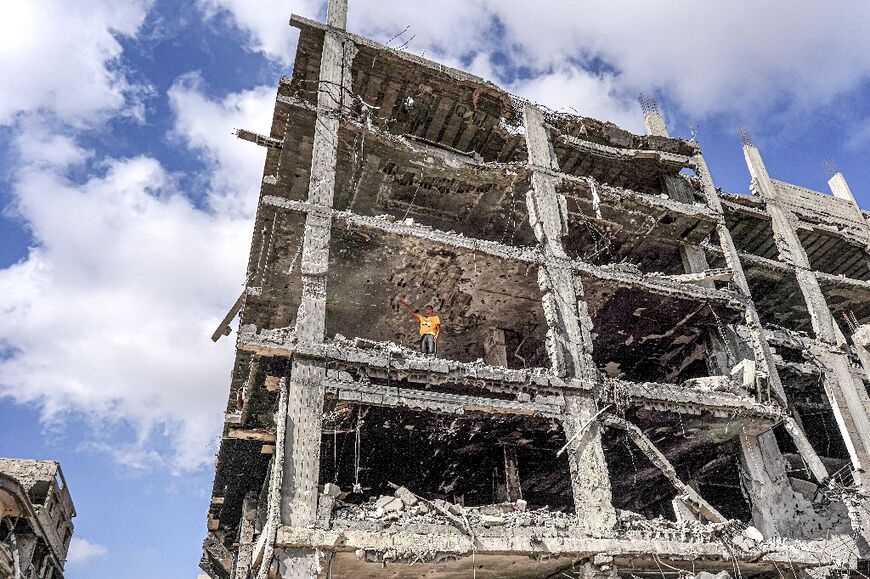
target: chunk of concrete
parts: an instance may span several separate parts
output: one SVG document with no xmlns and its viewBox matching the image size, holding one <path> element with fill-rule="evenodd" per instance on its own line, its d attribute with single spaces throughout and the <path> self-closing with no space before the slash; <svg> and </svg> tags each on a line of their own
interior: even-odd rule
<svg viewBox="0 0 870 579">
<path fill-rule="evenodd" d="M 375 503 L 375 507 L 383 509 L 386 512 L 398 511 L 403 509 L 405 505 L 401 499 L 391 496 L 381 496 Z"/>
<path fill-rule="evenodd" d="M 405 487 L 402 486 L 395 490 L 394 496 L 400 499 L 407 506 L 415 506 L 418 502 L 418 498 L 409 490 Z"/>
<path fill-rule="evenodd" d="M 818 490 L 818 485 L 809 481 L 804 480 L 792 477 L 788 478 L 793 489 L 812 502 Z"/>
<path fill-rule="evenodd" d="M 500 526 L 505 523 L 505 519 L 500 516 L 482 514 L 481 517 L 481 522 L 486 526 Z"/>
<path fill-rule="evenodd" d="M 757 542 L 764 542 L 764 537 L 760 531 L 754 526 L 749 526 L 744 530 L 744 534 L 749 538 Z"/>
<path fill-rule="evenodd" d="M 341 489 L 336 485 L 332 483 L 326 483 L 323 487 L 323 494 L 333 497 L 338 497 L 341 493 Z"/>
</svg>

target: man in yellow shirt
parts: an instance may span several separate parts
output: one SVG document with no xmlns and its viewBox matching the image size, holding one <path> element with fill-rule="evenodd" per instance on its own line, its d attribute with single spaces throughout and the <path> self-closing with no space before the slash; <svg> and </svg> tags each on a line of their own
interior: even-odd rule
<svg viewBox="0 0 870 579">
<path fill-rule="evenodd" d="M 405 308 L 411 316 L 415 318 L 419 323 L 419 333 L 421 337 L 420 348 L 422 353 L 435 356 L 437 349 L 437 342 L 440 332 L 440 317 L 435 314 L 432 305 L 426 305 L 424 309 L 425 315 L 420 314 L 418 310 L 413 310 L 406 301 L 400 299 L 400 302 Z"/>
</svg>

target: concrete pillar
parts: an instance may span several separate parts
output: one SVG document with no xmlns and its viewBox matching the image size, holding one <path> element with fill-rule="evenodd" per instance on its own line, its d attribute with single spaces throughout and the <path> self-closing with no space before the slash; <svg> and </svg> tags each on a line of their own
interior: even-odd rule
<svg viewBox="0 0 870 579">
<path fill-rule="evenodd" d="M 796 231 L 797 218 L 780 201 L 780 193 L 770 178 L 758 149 L 751 145 L 743 145 L 744 156 L 752 178 L 755 189 L 765 201 L 765 208 L 770 217 L 775 240 L 781 261 L 793 267 L 808 310 L 815 335 L 824 346 L 815 349 L 824 366 L 825 388 L 844 441 L 849 450 L 854 468 L 862 472 L 870 462 L 870 421 L 865 406 L 867 395 L 862 384 L 856 384 L 844 346 L 843 336 L 832 315 L 818 281 Z"/>
<path fill-rule="evenodd" d="M 350 101 L 351 79 L 351 65 L 357 50 L 354 43 L 338 30 L 327 30 L 325 34 L 320 69 L 316 122 L 312 150 L 312 160 L 307 201 L 313 205 L 331 208 L 333 204 L 340 115 L 343 106 L 347 106 Z M 325 290 L 331 229 L 329 213 L 313 211 L 307 213 L 300 271 L 302 275 L 302 296 L 297 318 L 296 332 L 299 341 L 319 342 L 323 340 L 325 329 Z M 343 28 L 346 18 L 346 0 L 330 0 L 328 22 L 331 27 Z"/>
<path fill-rule="evenodd" d="M 282 524 L 297 527 L 313 527 L 317 521 L 318 482 L 325 369 L 321 363 L 294 359 L 288 384 L 288 408 L 285 433 L 285 452 L 280 503 L 280 519 Z M 310 173 L 308 200 L 312 205 L 328 208 L 333 206 L 336 175 L 336 165 L 341 109 L 350 103 L 351 65 L 357 50 L 355 44 L 343 33 L 347 16 L 347 0 L 329 0 L 327 22 L 330 28 L 325 31 L 319 78 L 317 107 Z M 302 279 L 302 293 L 295 329 L 299 342 L 323 342 L 325 335 L 326 303 L 326 282 L 331 234 L 331 221 L 328 213 L 311 210 L 306 216 L 300 271 Z M 272 563 L 272 572 L 283 578 L 301 578 L 316 577 L 320 569 L 320 553 L 313 549 L 278 550 Z"/>
<path fill-rule="evenodd" d="M 548 322 L 547 347 L 550 355 L 552 368 L 556 374 L 590 380 L 595 379 L 595 370 L 591 358 L 591 342 L 590 327 L 580 280 L 575 276 L 560 239 L 567 231 L 567 222 L 564 207 L 555 188 L 555 178 L 547 171 L 557 167 L 557 162 L 549 141 L 542 112 L 535 105 L 527 104 L 524 111 L 524 116 L 529 162 L 533 166 L 532 189 L 527 196 L 529 219 L 546 259 L 545 264 L 539 268 L 539 285 L 543 293 L 543 308 Z"/>
<path fill-rule="evenodd" d="M 647 135 L 652 136 L 669 137 L 669 133 L 663 116 L 660 111 L 656 110 L 644 111 L 644 122 Z"/>
<path fill-rule="evenodd" d="M 795 508 L 796 500 L 795 493 L 784 474 L 783 466 L 784 461 L 772 431 L 759 436 L 741 435 L 741 461 L 744 466 L 743 481 L 752 500 L 754 525 L 767 537 L 777 535 L 779 529 L 786 529 L 789 522 L 798 516 Z M 785 407 L 788 402 L 775 365 L 770 347 L 763 333 L 762 323 L 751 301 L 745 311 L 745 321 L 758 370 L 767 377 L 769 387 Z M 749 286 L 735 245 L 723 217 L 719 219 L 716 229 L 726 263 L 733 272 L 733 280 L 738 290 L 745 296 L 751 298 Z M 709 208 L 723 215 L 723 208 L 705 160 L 700 153 L 693 158 L 693 166 L 701 182 L 703 192 Z M 783 498 L 781 506 L 777 506 L 775 501 L 777 497 Z"/>
<path fill-rule="evenodd" d="M 567 449 L 576 514 L 581 524 L 591 531 L 596 532 L 607 531 L 616 525 L 616 514 L 612 502 L 611 486 L 601 440 L 600 426 L 596 417 L 597 411 L 594 401 L 586 397 L 566 393 L 566 407 L 563 423 L 568 445 Z"/>
<path fill-rule="evenodd" d="M 575 275 L 563 247 L 561 238 L 567 231 L 567 212 L 563 200 L 555 190 L 555 177 L 549 172 L 559 167 L 551 146 L 540 109 L 530 104 L 525 104 L 524 117 L 529 163 L 532 167 L 532 189 L 527 196 L 529 219 L 545 257 L 545 263 L 539 268 L 539 284 L 543 293 L 543 307 L 548 324 L 547 345 L 553 371 L 559 375 L 591 382 L 597 381 L 597 372 L 592 359 L 592 324 L 583 295 L 582 281 Z M 602 445 L 594 401 L 587 396 L 568 392 L 566 396 L 563 424 L 566 436 L 569 441 L 568 455 L 576 513 L 580 521 L 597 530 L 612 529 L 616 522 L 615 510 L 612 505 L 611 487 Z"/>
<path fill-rule="evenodd" d="M 522 494 L 516 449 L 514 445 L 504 445 L 503 447 L 505 462 L 506 488 L 506 499 L 511 502 L 522 499 Z"/>
<path fill-rule="evenodd" d="M 856 201 L 846 180 L 843 174 L 838 171 L 828 180 L 829 187 L 833 195 L 838 198 L 846 200 L 857 205 Z"/>
<path fill-rule="evenodd" d="M 848 201 L 852 207 L 856 216 L 857 220 L 867 225 L 867 233 L 870 238 L 870 223 L 868 223 L 849 186 L 844 176 L 841 172 L 837 171 L 828 181 L 828 185 L 834 197 Z"/>
<path fill-rule="evenodd" d="M 288 385 L 288 411 L 285 438 L 286 450 L 281 498 L 281 519 L 283 524 L 293 526 L 311 526 L 316 522 L 321 432 L 321 419 L 324 392 L 325 368 L 321 362 L 294 361 Z"/>
</svg>

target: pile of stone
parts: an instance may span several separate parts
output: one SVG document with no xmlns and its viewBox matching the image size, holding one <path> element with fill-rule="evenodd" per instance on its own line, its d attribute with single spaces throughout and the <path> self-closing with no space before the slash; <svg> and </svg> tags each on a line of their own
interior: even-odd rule
<svg viewBox="0 0 870 579">
<path fill-rule="evenodd" d="M 527 527 L 545 527 L 557 529 L 566 529 L 571 523 L 573 517 L 566 513 L 549 510 L 545 508 L 528 510 L 526 501 L 520 499 L 516 501 L 482 506 L 467 507 L 439 499 L 425 500 L 404 487 L 398 487 L 392 495 L 383 495 L 364 504 L 353 504 L 337 501 L 335 515 L 337 519 L 348 521 L 360 521 L 377 522 L 384 526 L 403 525 L 414 523 L 443 524 L 448 523 L 461 526 L 482 527 L 504 527 L 508 528 Z"/>
</svg>

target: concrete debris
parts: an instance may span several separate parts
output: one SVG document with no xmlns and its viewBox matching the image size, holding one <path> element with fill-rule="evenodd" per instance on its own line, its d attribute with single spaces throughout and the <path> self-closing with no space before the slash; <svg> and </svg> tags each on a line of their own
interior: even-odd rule
<svg viewBox="0 0 870 579">
<path fill-rule="evenodd" d="M 326 483 L 323 487 L 323 494 L 333 497 L 338 497 L 341 493 L 341 489 L 336 485 L 332 483 Z"/>
<path fill-rule="evenodd" d="M 375 507 L 381 509 L 386 512 L 398 511 L 403 509 L 405 505 L 401 499 L 389 496 L 383 496 L 375 501 Z"/>
<path fill-rule="evenodd" d="M 400 487 L 394 491 L 394 495 L 398 498 L 408 507 L 412 507 L 418 503 L 419 501 L 417 497 L 405 487 Z"/>
<path fill-rule="evenodd" d="M 753 526 L 749 526 L 744 530 L 744 534 L 749 538 L 756 542 L 760 542 L 764 541 L 764 537 L 758 529 Z"/>
<path fill-rule="evenodd" d="M 504 525 L 506 521 L 503 517 L 499 516 L 490 515 L 484 514 L 480 514 L 480 520 L 481 524 L 488 527 L 495 526 L 499 526 Z"/>
</svg>

